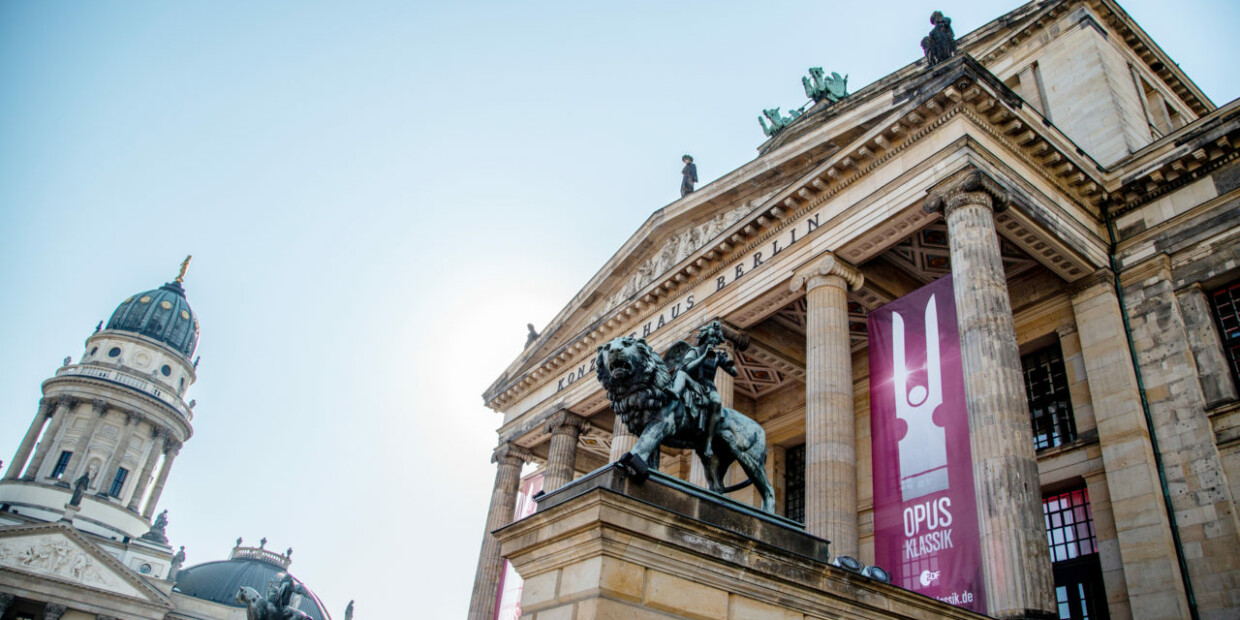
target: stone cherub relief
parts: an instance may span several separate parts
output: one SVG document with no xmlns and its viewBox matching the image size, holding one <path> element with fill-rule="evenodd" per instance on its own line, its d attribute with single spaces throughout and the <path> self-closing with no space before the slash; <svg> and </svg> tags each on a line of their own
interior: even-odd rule
<svg viewBox="0 0 1240 620">
<path fill-rule="evenodd" d="M 671 235 L 655 254 L 638 265 L 636 272 L 624 285 L 620 290 L 608 298 L 591 316 L 588 323 L 594 322 L 633 296 L 651 283 L 658 277 L 689 256 L 742 218 L 751 208 L 751 203 L 746 203 L 719 214 L 704 222 L 684 228 Z"/>
<path fill-rule="evenodd" d="M 736 375 L 736 369 L 726 352 L 718 347 L 723 343 L 722 326 L 716 320 L 699 330 L 696 347 L 683 341 L 673 344 L 661 359 L 641 338 L 619 337 L 599 347 L 596 363 L 597 378 L 606 391 L 614 413 L 638 439 L 633 449 L 620 460 L 621 466 L 637 477 L 648 475 L 649 470 L 658 468 L 660 445 L 693 450 L 703 464 L 710 491 L 727 494 L 753 483 L 762 497 L 762 510 L 774 514 L 774 491 L 765 473 L 766 447 L 765 432 L 758 423 L 731 408 L 723 407 L 713 382 L 717 369 Z M 736 461 L 749 478 L 744 482 L 728 488 L 723 483 L 727 470 Z"/>
</svg>

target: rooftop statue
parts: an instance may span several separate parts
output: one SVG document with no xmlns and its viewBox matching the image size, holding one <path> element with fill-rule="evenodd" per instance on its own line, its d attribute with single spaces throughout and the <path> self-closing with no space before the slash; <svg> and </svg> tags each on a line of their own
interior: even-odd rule
<svg viewBox="0 0 1240 620">
<path fill-rule="evenodd" d="M 802 81 L 806 95 L 816 103 L 827 101 L 832 103 L 837 102 L 847 96 L 847 75 L 841 77 L 837 72 L 832 72 L 831 76 L 827 77 L 824 70 L 820 67 L 811 67 L 809 71 L 809 76 L 803 77 Z"/>
<path fill-rule="evenodd" d="M 685 165 L 682 169 L 682 175 L 681 196 L 683 197 L 694 191 L 694 185 L 698 182 L 697 169 L 692 156 L 688 154 L 682 155 L 682 161 Z"/>
<path fill-rule="evenodd" d="M 632 451 L 621 458 L 621 464 L 638 476 L 658 466 L 660 445 L 693 450 L 703 464 L 710 490 L 717 493 L 728 493 L 754 483 L 762 498 L 762 510 L 774 514 L 774 492 L 765 472 L 766 448 L 765 432 L 759 424 L 734 409 L 723 407 L 713 381 L 718 368 L 736 376 L 735 364 L 720 346 L 723 342 L 723 328 L 716 320 L 699 329 L 696 347 L 683 341 L 676 342 L 661 359 L 642 338 L 618 337 L 599 348 L 596 363 L 598 380 L 605 389 L 615 414 L 638 439 Z M 738 462 L 748 477 L 746 481 L 727 488 L 722 482 L 732 462 Z"/>
<path fill-rule="evenodd" d="M 167 510 L 163 510 L 156 518 L 150 530 L 141 536 L 142 539 L 151 541 L 163 544 L 167 544 L 168 540 L 166 533 L 166 529 L 168 524 Z"/>
<path fill-rule="evenodd" d="M 240 603 L 246 607 L 247 620 L 311 620 L 310 616 L 291 606 L 292 595 L 296 593 L 305 596 L 310 595 L 301 584 L 297 583 L 286 573 L 280 573 L 278 580 L 268 585 L 265 597 L 252 588 L 241 585 L 235 598 Z"/>
<path fill-rule="evenodd" d="M 766 136 L 772 137 L 778 133 L 802 114 L 800 110 L 789 110 L 789 117 L 783 117 L 780 112 L 780 107 L 769 109 L 764 109 L 763 113 L 766 118 L 760 117 L 758 119 Z M 766 120 L 770 120 L 770 126 L 768 126 Z"/>
<path fill-rule="evenodd" d="M 954 33 L 951 27 L 951 19 L 943 15 L 941 11 L 934 11 L 931 16 L 930 21 L 934 26 L 929 35 L 922 40 L 921 44 L 929 66 L 933 66 L 950 58 L 956 51 L 956 45 Z"/>
</svg>

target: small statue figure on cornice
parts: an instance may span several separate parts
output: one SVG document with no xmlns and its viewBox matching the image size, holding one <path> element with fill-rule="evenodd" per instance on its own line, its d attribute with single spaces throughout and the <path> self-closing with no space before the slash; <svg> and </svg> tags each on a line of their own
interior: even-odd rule
<svg viewBox="0 0 1240 620">
<path fill-rule="evenodd" d="M 72 362 L 72 357 L 70 356 L 66 356 L 63 361 L 63 366 L 67 366 L 71 364 Z"/>
<path fill-rule="evenodd" d="M 355 601 L 351 600 L 348 605 L 345 611 L 344 618 L 346 620 L 352 620 L 354 612 L 354 602 Z"/>
<path fill-rule="evenodd" d="M 954 33 L 951 27 L 951 19 L 943 15 L 941 11 L 934 11 L 930 18 L 933 28 L 927 37 L 923 38 L 921 44 L 929 66 L 933 66 L 950 58 L 956 51 L 956 45 Z"/>
<path fill-rule="evenodd" d="M 173 556 L 168 576 L 168 581 L 175 581 L 186 558 L 185 550 L 185 546 L 180 546 L 179 551 Z"/>
<path fill-rule="evenodd" d="M 532 323 L 527 323 L 527 327 L 528 331 L 527 338 L 525 345 L 527 347 L 529 346 L 538 339 L 540 335 L 534 327 Z"/>
<path fill-rule="evenodd" d="M 784 117 L 780 112 L 780 107 L 769 109 L 764 109 L 763 113 L 766 118 L 760 117 L 758 119 L 766 136 L 773 137 L 802 114 L 800 110 L 789 110 L 789 117 Z M 766 120 L 771 121 L 768 127 Z"/>
<path fill-rule="evenodd" d="M 697 169 L 692 156 L 688 154 L 682 155 L 682 161 L 685 165 L 682 169 L 682 184 L 680 189 L 682 198 L 690 193 L 694 192 L 694 185 L 698 182 Z"/>
<path fill-rule="evenodd" d="M 101 319 L 94 330 L 96 334 L 97 333 L 102 330 L 103 322 Z"/>
<path fill-rule="evenodd" d="M 809 71 L 809 76 L 803 77 L 802 81 L 806 95 L 816 103 L 820 103 L 824 101 L 831 103 L 837 102 L 846 96 L 847 75 L 842 77 L 834 71 L 829 77 L 825 75 L 825 71 L 820 67 L 811 67 Z"/>
<path fill-rule="evenodd" d="M 142 539 L 166 545 L 168 541 L 166 530 L 168 523 L 167 510 L 163 510 L 156 518 L 150 530 L 141 536 Z"/>
<path fill-rule="evenodd" d="M 69 504 L 71 506 L 80 506 L 82 498 L 91 480 L 89 473 L 85 473 L 76 480 L 73 487 L 73 492 Z"/>
</svg>

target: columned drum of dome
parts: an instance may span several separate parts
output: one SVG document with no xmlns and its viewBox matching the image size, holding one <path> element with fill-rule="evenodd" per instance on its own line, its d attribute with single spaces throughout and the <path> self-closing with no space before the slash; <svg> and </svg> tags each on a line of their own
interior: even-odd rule
<svg viewBox="0 0 1240 620">
<path fill-rule="evenodd" d="M 138 538 L 148 530 L 177 451 L 193 434 L 191 407 L 184 395 L 196 379 L 196 368 L 191 359 L 198 341 L 198 322 L 185 296 L 182 273 L 169 284 L 127 297 L 113 311 L 106 328 L 99 328 L 87 338 L 83 353 L 76 363 L 70 357 L 43 385 L 43 401 L 0 486 L 0 502 L 34 518 L 51 521 L 70 519 L 79 529 L 111 539 Z M 80 509 L 70 514 L 66 507 L 76 482 L 85 477 L 86 483 Z"/>
</svg>

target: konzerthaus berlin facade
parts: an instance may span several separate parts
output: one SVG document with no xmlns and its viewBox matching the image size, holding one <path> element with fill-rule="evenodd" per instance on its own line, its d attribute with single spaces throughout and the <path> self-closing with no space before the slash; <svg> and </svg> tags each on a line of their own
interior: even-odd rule
<svg viewBox="0 0 1240 620">
<path fill-rule="evenodd" d="M 485 392 L 486 404 L 504 416 L 494 457 L 498 469 L 469 617 L 490 620 L 503 562 L 491 531 L 511 522 L 523 464 L 544 465 L 544 489 L 552 490 L 627 453 L 635 438 L 617 423 L 592 369 L 597 347 L 618 335 L 641 336 L 660 352 L 714 318 L 729 327 L 740 375 L 717 380 L 724 401 L 764 426 L 778 511 L 831 542 L 831 552 L 873 563 L 875 554 L 867 313 L 951 273 L 967 399 L 988 614 L 998 617 L 1053 614 L 1097 618 L 1234 618 L 1240 615 L 1240 407 L 1237 396 L 1240 336 L 1240 100 L 1217 107 L 1114 1 L 1059 0 L 1030 3 L 958 39 L 958 53 L 933 67 L 921 59 L 829 105 L 815 105 L 760 147 L 758 158 L 654 213 Z M 700 466 L 684 452 L 664 450 L 662 471 L 702 484 Z M 756 503 L 752 487 L 733 496 Z"/>
</svg>

